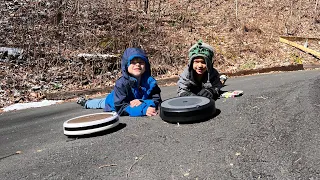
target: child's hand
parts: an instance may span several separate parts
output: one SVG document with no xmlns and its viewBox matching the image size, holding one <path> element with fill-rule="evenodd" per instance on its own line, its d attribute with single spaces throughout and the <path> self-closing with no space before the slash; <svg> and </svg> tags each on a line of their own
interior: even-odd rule
<svg viewBox="0 0 320 180">
<path fill-rule="evenodd" d="M 210 99 L 214 98 L 213 97 L 213 93 L 208 89 L 203 89 L 197 94 L 200 96 L 206 97 Z"/>
<path fill-rule="evenodd" d="M 146 115 L 149 116 L 153 116 L 157 115 L 157 112 L 155 108 L 153 107 L 148 107 L 147 112 L 146 110 Z"/>
<path fill-rule="evenodd" d="M 133 107 L 141 105 L 142 102 L 140 100 L 136 99 L 135 99 L 131 101 L 130 102 L 130 106 Z"/>
</svg>

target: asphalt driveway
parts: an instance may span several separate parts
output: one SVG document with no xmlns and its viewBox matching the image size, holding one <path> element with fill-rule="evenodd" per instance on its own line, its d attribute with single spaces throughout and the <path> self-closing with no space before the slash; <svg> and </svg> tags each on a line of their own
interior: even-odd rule
<svg viewBox="0 0 320 180">
<path fill-rule="evenodd" d="M 63 122 L 73 117 L 100 111 L 83 109 L 75 103 L 67 103 L 45 107 L 9 112 L 0 115 L 0 179 L 106 179 L 110 180 L 137 179 L 243 179 L 320 179 L 320 70 L 312 70 L 249 76 L 228 79 L 224 90 L 231 90 L 240 89 L 244 91 L 244 96 L 236 98 L 220 99 L 216 101 L 216 107 L 220 113 L 215 117 L 205 122 L 190 124 L 169 124 L 161 120 L 160 116 L 135 118 L 125 117 L 120 118 L 121 123 L 116 129 L 88 137 L 71 139 L 63 135 Z M 177 87 L 162 87 L 162 98 L 166 99 L 175 96 Z M 20 153 L 13 156 L 16 151 Z"/>
</svg>

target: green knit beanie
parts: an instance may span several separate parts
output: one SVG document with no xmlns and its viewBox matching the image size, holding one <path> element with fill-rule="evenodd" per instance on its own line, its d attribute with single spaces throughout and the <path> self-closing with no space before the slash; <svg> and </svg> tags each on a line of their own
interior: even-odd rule
<svg viewBox="0 0 320 180">
<path fill-rule="evenodd" d="M 199 40 L 197 43 L 192 46 L 189 50 L 189 61 L 191 61 L 196 57 L 203 57 L 207 60 L 205 61 L 210 61 L 212 64 L 213 56 L 214 56 L 214 52 L 213 47 L 208 44 L 202 42 L 202 40 Z"/>
</svg>

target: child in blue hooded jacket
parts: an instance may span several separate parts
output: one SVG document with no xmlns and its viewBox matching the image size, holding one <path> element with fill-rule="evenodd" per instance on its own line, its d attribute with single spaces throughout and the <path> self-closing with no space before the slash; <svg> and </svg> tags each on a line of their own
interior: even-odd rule
<svg viewBox="0 0 320 180">
<path fill-rule="evenodd" d="M 151 71 L 150 64 L 148 58 L 146 54 L 142 49 L 138 48 L 127 48 L 124 53 L 122 57 L 121 68 L 122 72 L 122 76 L 116 81 L 113 91 L 105 98 L 101 99 L 91 99 L 83 101 L 79 101 L 79 99 L 77 103 L 82 105 L 88 109 L 98 109 L 103 108 L 105 112 L 116 111 L 119 115 L 140 116 L 145 116 L 143 115 L 152 116 L 157 115 L 157 111 L 158 107 L 162 100 L 160 95 L 161 91 L 157 84 L 156 80 L 151 76 Z"/>
</svg>

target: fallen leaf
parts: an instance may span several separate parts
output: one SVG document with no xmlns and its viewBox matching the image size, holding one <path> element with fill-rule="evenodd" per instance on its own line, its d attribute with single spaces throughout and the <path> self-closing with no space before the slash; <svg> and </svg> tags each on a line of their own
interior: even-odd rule
<svg viewBox="0 0 320 180">
<path fill-rule="evenodd" d="M 190 173 L 188 172 L 186 173 L 182 176 L 186 177 L 190 175 Z"/>
</svg>

